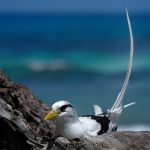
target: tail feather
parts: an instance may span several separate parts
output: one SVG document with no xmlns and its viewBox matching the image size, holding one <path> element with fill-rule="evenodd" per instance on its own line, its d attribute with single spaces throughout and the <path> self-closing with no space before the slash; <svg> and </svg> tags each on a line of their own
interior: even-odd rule
<svg viewBox="0 0 150 150">
<path fill-rule="evenodd" d="M 129 61 L 128 68 L 124 83 L 123 84 L 121 91 L 120 91 L 114 104 L 110 110 L 108 111 L 110 120 L 115 124 L 117 123 L 119 118 L 121 114 L 123 109 L 123 98 L 127 88 L 131 72 L 133 59 L 134 46 L 133 41 L 133 37 L 131 25 L 130 20 L 127 9 L 126 8 L 126 12 L 128 24 L 130 36 L 130 57 Z M 124 107 L 127 107 L 126 104 Z"/>
<path fill-rule="evenodd" d="M 137 102 L 133 102 L 128 104 L 127 104 L 122 107 L 117 108 L 113 110 L 110 112 L 109 113 L 109 118 L 114 125 L 116 125 L 121 114 L 123 110 L 124 109 L 135 104 Z"/>
<path fill-rule="evenodd" d="M 125 108 L 126 108 L 135 104 L 137 102 L 133 102 L 128 104 L 127 104 L 122 107 Z"/>
</svg>

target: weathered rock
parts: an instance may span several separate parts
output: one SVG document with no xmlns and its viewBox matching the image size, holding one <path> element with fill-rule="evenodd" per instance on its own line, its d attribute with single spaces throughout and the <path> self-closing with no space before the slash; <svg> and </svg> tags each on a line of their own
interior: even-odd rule
<svg viewBox="0 0 150 150">
<path fill-rule="evenodd" d="M 86 139 L 79 141 L 70 141 L 62 137 L 57 139 L 54 144 L 52 150 L 150 150 L 150 131 L 137 132 L 133 132 L 127 131 L 129 132 L 115 132 L 108 134 L 104 134 L 93 138 L 93 137 L 88 138 L 90 139 Z"/>
<path fill-rule="evenodd" d="M 52 129 L 54 128 L 54 124 L 52 121 L 46 122 L 43 119 L 44 115 L 51 109 L 49 107 L 43 104 L 33 96 L 32 92 L 26 87 L 20 84 L 16 84 L 10 81 L 6 75 L 1 71 L 0 72 L 0 149 L 4 149 L 17 150 L 19 146 L 16 146 L 12 147 L 12 142 L 15 146 L 17 144 L 15 143 L 10 141 L 14 140 L 19 142 L 16 143 L 21 143 L 21 147 L 26 147 L 23 145 L 26 145 L 29 149 L 34 146 L 40 149 L 42 145 L 46 143 L 49 139 L 52 133 Z M 24 138 L 19 138 L 22 137 Z"/>
<path fill-rule="evenodd" d="M 49 140 L 52 135 L 55 124 L 53 121 L 45 122 L 43 119 L 44 116 L 50 108 L 42 103 L 34 97 L 31 91 L 26 87 L 20 84 L 16 84 L 9 80 L 4 73 L 0 70 L 0 149 L 5 150 L 23 150 L 40 149 L 45 150 L 47 146 Z M 150 150 L 150 131 L 145 132 L 116 132 L 108 134 L 104 134 L 96 137 L 90 137 L 87 139 L 75 140 L 69 141 L 68 139 L 61 137 L 56 140 L 53 145 L 52 150 L 128 150 Z"/>
</svg>

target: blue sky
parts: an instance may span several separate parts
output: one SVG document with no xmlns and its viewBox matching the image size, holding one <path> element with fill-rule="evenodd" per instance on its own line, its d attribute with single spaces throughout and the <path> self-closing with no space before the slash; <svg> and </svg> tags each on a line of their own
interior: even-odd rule
<svg viewBox="0 0 150 150">
<path fill-rule="evenodd" d="M 0 12 L 23 12 L 32 13 L 30 12 L 36 13 L 34 12 L 40 13 L 44 12 L 53 13 L 114 13 L 124 13 L 124 10 L 126 7 L 131 11 L 135 13 L 150 13 L 150 0 L 0 0 Z"/>
</svg>

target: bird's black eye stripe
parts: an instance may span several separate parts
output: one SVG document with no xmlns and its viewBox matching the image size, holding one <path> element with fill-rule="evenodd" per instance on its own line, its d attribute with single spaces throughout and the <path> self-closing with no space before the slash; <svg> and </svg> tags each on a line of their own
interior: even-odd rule
<svg viewBox="0 0 150 150">
<path fill-rule="evenodd" d="M 72 108 L 74 107 L 70 104 L 66 104 L 68 105 L 62 105 L 64 106 L 60 107 L 60 111 L 62 112 L 66 112 L 65 111 L 67 107 L 72 107 Z"/>
</svg>

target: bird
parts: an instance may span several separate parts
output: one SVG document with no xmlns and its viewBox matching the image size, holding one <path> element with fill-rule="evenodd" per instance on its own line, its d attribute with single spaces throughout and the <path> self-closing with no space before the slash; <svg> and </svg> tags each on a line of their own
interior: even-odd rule
<svg viewBox="0 0 150 150">
<path fill-rule="evenodd" d="M 54 134 L 54 139 L 61 136 L 70 139 L 70 140 L 75 139 L 80 139 L 85 138 L 89 136 L 91 137 L 103 134 L 103 133 L 107 133 L 112 132 L 117 130 L 117 127 L 118 121 L 124 109 L 136 103 L 134 102 L 130 103 L 126 105 L 123 105 L 123 98 L 127 88 L 131 72 L 132 66 L 134 49 L 133 36 L 130 20 L 127 9 L 126 8 L 126 13 L 129 31 L 130 37 L 130 55 L 129 59 L 127 72 L 121 89 L 112 107 L 106 111 L 104 113 L 99 105 L 94 105 L 94 114 L 92 115 L 86 115 L 79 117 L 76 110 L 71 103 L 65 100 L 61 100 L 56 102 L 52 105 L 52 110 L 45 116 L 44 120 L 46 121 L 52 119 L 56 120 L 56 126 Z"/>
</svg>

